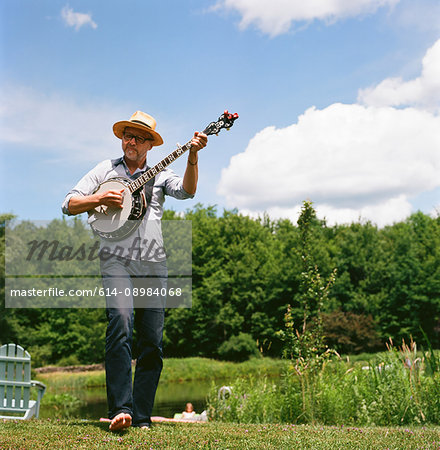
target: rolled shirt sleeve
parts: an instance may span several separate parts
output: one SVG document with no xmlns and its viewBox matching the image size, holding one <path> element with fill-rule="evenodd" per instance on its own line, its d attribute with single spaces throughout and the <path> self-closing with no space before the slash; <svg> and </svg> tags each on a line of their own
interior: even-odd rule
<svg viewBox="0 0 440 450">
<path fill-rule="evenodd" d="M 166 176 L 163 185 L 165 195 L 168 195 L 177 199 L 184 199 L 193 198 L 195 194 L 189 194 L 183 187 L 183 179 L 179 176 L 169 169 L 167 169 L 163 172 L 167 172 L 164 175 Z"/>
<path fill-rule="evenodd" d="M 79 181 L 75 186 L 75 187 L 68 192 L 62 204 L 62 212 L 67 215 L 72 215 L 68 209 L 69 203 L 71 198 L 75 196 L 85 196 L 90 195 L 96 190 L 100 183 L 101 183 L 106 179 L 106 175 L 112 170 L 112 160 L 106 160 L 97 165 L 82 178 Z"/>
</svg>

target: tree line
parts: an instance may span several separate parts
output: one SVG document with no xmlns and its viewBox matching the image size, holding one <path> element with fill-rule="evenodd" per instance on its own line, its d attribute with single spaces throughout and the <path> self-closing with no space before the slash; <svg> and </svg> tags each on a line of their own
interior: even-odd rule
<svg viewBox="0 0 440 450">
<path fill-rule="evenodd" d="M 299 225 L 289 220 L 272 220 L 267 216 L 254 219 L 229 210 L 220 215 L 214 206 L 197 205 L 182 217 L 174 211 L 165 211 L 164 220 L 192 220 L 192 307 L 167 309 L 164 337 L 164 354 L 170 357 L 200 356 L 236 360 L 259 354 L 280 357 L 282 348 L 279 332 L 284 326 L 284 318 L 288 307 L 294 323 L 301 324 L 303 312 L 300 297 L 300 286 L 303 268 Z M 384 349 L 386 341 L 391 337 L 396 343 L 412 338 L 424 346 L 426 336 L 434 347 L 440 348 L 440 219 L 416 212 L 404 221 L 380 228 L 369 222 L 329 226 L 325 220 L 314 219 L 311 225 L 313 232 L 309 238 L 310 250 L 324 280 L 336 272 L 336 277 L 325 304 L 321 306 L 322 329 L 327 345 L 343 353 L 371 352 Z M 101 309 L 33 309 L 5 308 L 4 252 L 6 228 L 15 226 L 12 216 L 2 215 L 1 236 L 2 269 L 0 332 L 0 343 L 16 342 L 28 348 L 37 364 L 87 364 L 103 361 L 106 322 L 105 311 Z M 46 227 L 48 236 L 64 242 L 74 242 L 80 235 L 84 242 L 91 242 L 93 238 L 86 224 L 78 218 L 68 219 L 52 220 Z M 24 222 L 27 232 L 31 236 L 36 225 Z M 311 317 L 318 306 L 312 300 L 308 306 Z M 71 260 L 72 272 L 81 261 Z"/>
</svg>

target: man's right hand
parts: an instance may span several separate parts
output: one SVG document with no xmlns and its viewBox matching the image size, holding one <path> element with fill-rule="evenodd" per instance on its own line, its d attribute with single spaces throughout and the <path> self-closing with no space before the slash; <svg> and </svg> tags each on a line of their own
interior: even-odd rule
<svg viewBox="0 0 440 450">
<path fill-rule="evenodd" d="M 109 207 L 122 208 L 123 197 L 123 193 L 125 190 L 125 188 L 121 190 L 110 190 L 103 193 L 97 194 L 95 195 L 98 195 L 98 205 L 104 205 Z"/>
<path fill-rule="evenodd" d="M 120 190 L 111 190 L 101 193 L 97 193 L 87 196 L 75 196 L 70 199 L 68 207 L 70 214 L 74 215 L 89 211 L 99 206 L 103 205 L 109 207 L 122 208 L 123 196 L 124 189 Z"/>
</svg>

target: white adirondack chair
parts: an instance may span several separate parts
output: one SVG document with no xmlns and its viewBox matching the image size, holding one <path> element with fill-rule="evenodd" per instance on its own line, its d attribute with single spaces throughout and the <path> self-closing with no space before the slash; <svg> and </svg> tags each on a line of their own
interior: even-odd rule
<svg viewBox="0 0 440 450">
<path fill-rule="evenodd" d="M 44 384 L 38 381 L 31 380 L 31 355 L 20 346 L 15 344 L 7 344 L 0 347 L 0 419 L 14 419 L 27 420 L 34 416 L 38 419 L 40 403 L 46 388 Z M 38 396 L 37 400 L 30 400 L 30 391 L 31 387 L 38 387 Z"/>
</svg>

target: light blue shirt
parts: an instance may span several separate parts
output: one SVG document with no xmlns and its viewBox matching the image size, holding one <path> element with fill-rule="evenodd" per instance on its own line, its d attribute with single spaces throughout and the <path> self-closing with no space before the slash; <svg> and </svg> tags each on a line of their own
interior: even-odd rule
<svg viewBox="0 0 440 450">
<path fill-rule="evenodd" d="M 128 249 L 132 246 L 134 241 L 139 243 L 139 251 L 130 253 L 129 259 L 140 259 L 154 261 L 158 259 L 152 256 L 161 252 L 154 252 L 150 244 L 155 239 L 154 249 L 163 247 L 163 242 L 160 223 L 163 215 L 163 206 L 166 195 L 179 199 L 193 198 L 194 194 L 189 194 L 183 187 L 183 179 L 167 167 L 155 176 L 152 192 L 152 196 L 141 224 L 133 234 L 121 241 L 111 242 L 101 239 L 101 248 L 104 246 L 110 249 L 114 249 L 118 246 Z M 68 207 L 70 199 L 75 196 L 84 196 L 91 195 L 101 183 L 111 178 L 120 177 L 135 179 L 135 175 L 148 169 L 146 165 L 142 170 L 136 169 L 135 173 L 131 175 L 123 157 L 111 160 L 104 160 L 86 174 L 66 196 L 62 205 L 63 214 L 71 215 Z M 145 249 L 149 249 L 149 255 L 145 254 Z"/>
</svg>

